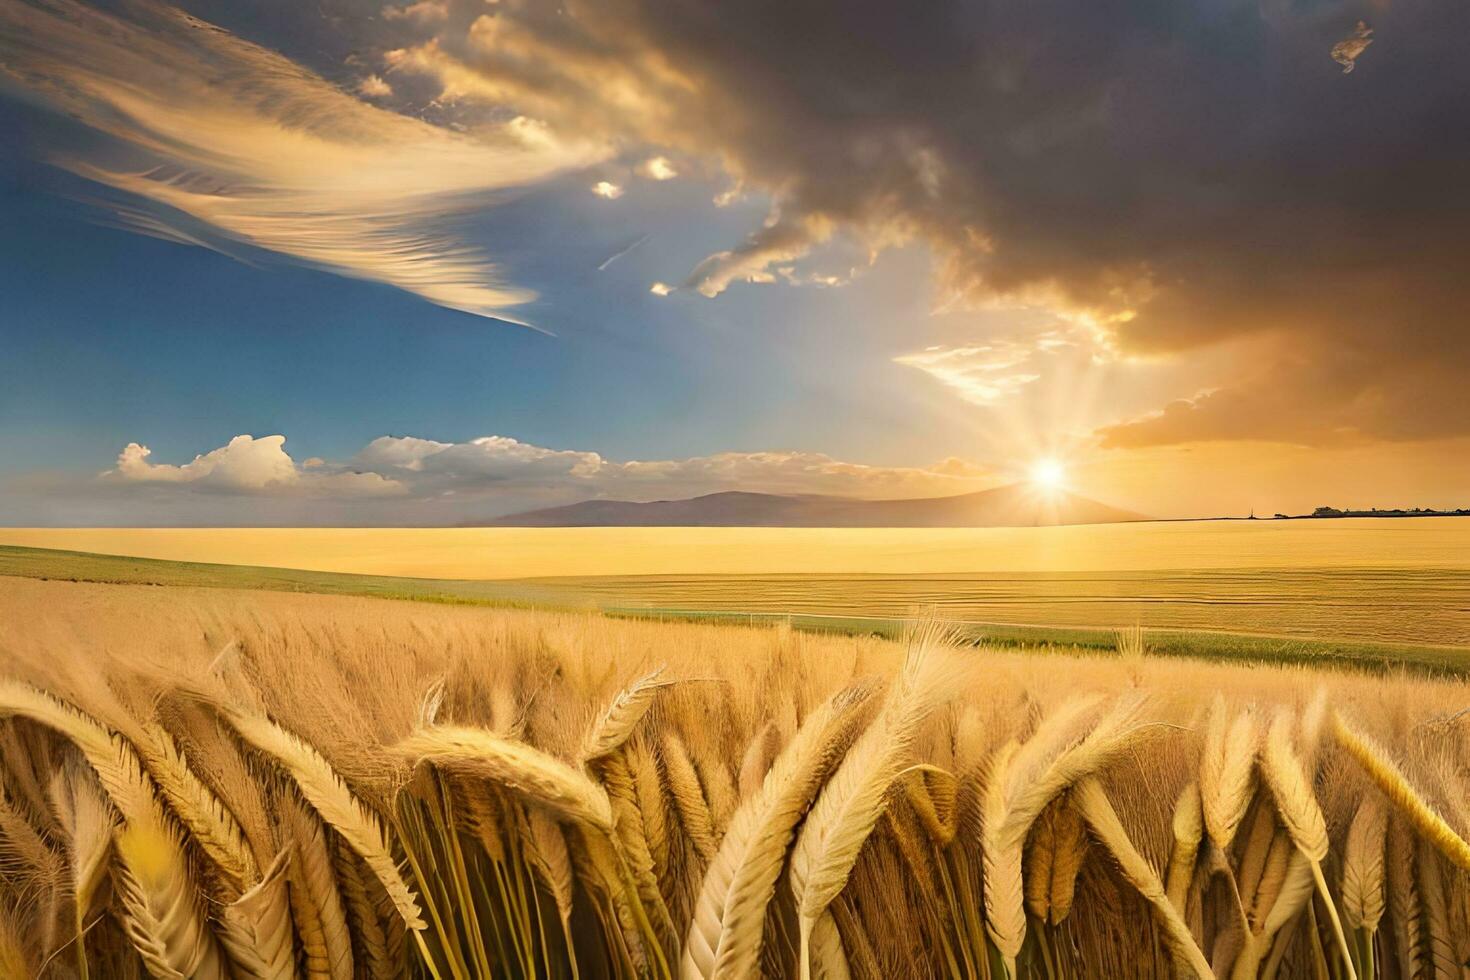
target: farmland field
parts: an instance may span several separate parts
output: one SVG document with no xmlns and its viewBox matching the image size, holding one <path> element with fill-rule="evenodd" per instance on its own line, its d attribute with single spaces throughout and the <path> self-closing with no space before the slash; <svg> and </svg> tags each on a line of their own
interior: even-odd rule
<svg viewBox="0 0 1470 980">
<path fill-rule="evenodd" d="M 1470 646 L 1470 521 L 1449 519 L 1150 523 L 1049 528 L 877 530 L 613 528 L 567 529 L 356 529 L 0 530 L 0 573 L 110 581 L 151 581 L 242 586 L 672 614 L 742 614 L 889 619 L 930 614 L 972 623 L 1104 629 L 1131 627 L 1390 644 Z M 60 555 L 5 546 L 57 549 L 195 563 L 185 566 Z"/>
<path fill-rule="evenodd" d="M 885 977 L 1045 980 L 1086 976 L 1268 980 L 1313 976 L 1457 976 L 1421 967 L 1470 957 L 1463 679 L 1161 660 L 1125 636 L 1109 654 L 951 644 L 945 631 L 919 630 L 902 644 L 871 636 L 809 635 L 778 625 L 709 625 L 235 588 L 63 582 L 0 576 L 0 832 L 7 864 L 0 885 L 0 975 L 57 978 L 287 976 L 396 978 Z M 178 581 L 206 566 L 132 563 Z M 215 566 L 238 586 L 261 571 Z M 1394 944 L 1410 927 L 1424 930 L 1421 944 Z"/>
</svg>

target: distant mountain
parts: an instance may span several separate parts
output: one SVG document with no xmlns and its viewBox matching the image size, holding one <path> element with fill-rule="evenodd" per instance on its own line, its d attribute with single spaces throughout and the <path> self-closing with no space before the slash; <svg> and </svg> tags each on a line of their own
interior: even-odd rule
<svg viewBox="0 0 1470 980">
<path fill-rule="evenodd" d="M 968 494 L 936 498 L 869 500 L 819 495 L 783 495 L 736 491 L 716 493 L 685 499 L 644 502 L 596 500 L 509 515 L 480 522 L 470 522 L 465 526 L 521 527 L 651 526 L 890 527 L 980 527 L 1112 523 L 1147 519 L 1143 516 L 1065 492 L 1042 493 L 1023 483 Z"/>
</svg>

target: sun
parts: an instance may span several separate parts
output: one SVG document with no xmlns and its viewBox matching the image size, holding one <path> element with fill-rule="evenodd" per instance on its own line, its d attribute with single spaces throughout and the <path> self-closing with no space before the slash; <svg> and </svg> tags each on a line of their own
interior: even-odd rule
<svg viewBox="0 0 1470 980">
<path fill-rule="evenodd" d="M 1034 486 L 1043 491 L 1053 492 L 1062 489 L 1065 484 L 1065 468 L 1061 462 L 1053 458 L 1043 458 L 1033 464 L 1030 471 L 1030 480 Z"/>
</svg>

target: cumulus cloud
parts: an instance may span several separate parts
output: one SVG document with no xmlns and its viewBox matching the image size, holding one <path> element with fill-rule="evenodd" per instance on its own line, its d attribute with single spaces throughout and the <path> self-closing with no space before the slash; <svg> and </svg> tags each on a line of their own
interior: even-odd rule
<svg viewBox="0 0 1470 980">
<path fill-rule="evenodd" d="M 624 192 L 623 188 L 619 185 L 613 182 L 606 180 L 601 180 L 592 185 L 591 189 L 594 194 L 605 199 L 613 200 L 622 196 Z"/>
<path fill-rule="evenodd" d="M 526 112 L 556 128 L 719 162 L 736 185 L 773 196 L 780 219 L 698 264 L 684 285 L 712 297 L 734 282 L 758 280 L 828 241 L 834 229 L 879 244 L 921 240 L 936 255 L 943 291 L 978 305 L 1025 298 L 1101 325 L 1124 355 L 1193 356 L 1244 338 L 1270 337 L 1273 357 L 1329 364 L 1336 377 L 1278 402 L 1328 442 L 1344 427 L 1386 439 L 1424 426 L 1405 415 L 1423 401 L 1404 392 L 1449 384 L 1431 399 L 1450 413 L 1433 424 L 1470 433 L 1470 402 L 1446 397 L 1462 385 L 1435 365 L 1470 360 L 1470 288 L 1461 174 L 1470 168 L 1463 104 L 1470 68 L 1457 49 L 1470 27 L 1470 6 L 1446 1 L 1376 6 L 1375 27 L 1395 40 L 1376 62 L 1372 90 L 1342 83 L 1326 52 L 1365 8 L 1348 0 L 1309 4 L 1232 0 L 1125 6 L 1054 0 L 1005 5 L 947 0 L 915 5 L 806 0 L 782 6 L 778 23 L 763 7 L 713 0 L 569 0 L 565 4 L 503 3 L 411 50 L 402 65 L 465 97 Z M 1133 435 L 1186 440 L 1239 431 L 1232 413 L 1198 412 Z M 1221 397 L 1245 397 L 1249 378 L 1221 376 Z M 1338 54 L 1355 59 L 1367 39 L 1358 32 Z"/>
<path fill-rule="evenodd" d="M 150 462 L 152 451 L 145 445 L 130 442 L 119 454 L 114 468 L 103 473 L 102 480 L 119 484 L 161 484 L 195 487 L 242 494 L 308 493 L 341 496 L 372 496 L 393 495 L 406 492 L 401 483 L 376 473 L 333 468 L 326 471 L 324 460 L 313 458 L 298 466 L 284 449 L 285 436 L 277 435 L 255 438 L 249 435 L 238 435 L 225 445 L 195 457 L 192 461 L 180 465 Z"/>
<path fill-rule="evenodd" d="M 351 466 L 409 483 L 418 493 L 487 492 L 534 489 L 552 496 L 592 497 L 617 496 L 633 499 L 693 495 L 731 489 L 792 493 L 827 493 L 852 496 L 929 495 L 972 489 L 989 474 L 975 463 L 962 470 L 953 459 L 937 467 L 882 467 L 849 462 L 813 452 L 730 452 L 680 459 L 616 461 L 595 452 L 552 449 L 501 436 L 488 436 L 454 444 L 413 437 L 383 436 L 372 441 L 351 460 Z"/>
<path fill-rule="evenodd" d="M 345 275 L 390 284 L 444 307 L 504 319 L 535 294 L 505 282 L 492 259 L 445 230 L 447 219 L 505 189 L 535 182 L 593 159 L 602 151 L 578 143 L 526 143 L 514 126 L 481 127 L 472 134 L 434 126 L 363 103 L 300 65 L 168 6 L 141 0 L 117 16 L 70 0 L 7 0 L 0 4 L 0 72 L 112 141 L 81 153 L 57 156 L 56 162 L 79 175 L 134 196 L 148 226 L 181 242 L 220 239 L 242 243 Z M 403 16 L 432 19 L 444 4 L 426 2 L 399 9 Z M 388 83 L 373 75 L 358 85 L 370 97 L 389 94 Z"/>
<path fill-rule="evenodd" d="M 614 460 L 592 451 L 553 449 L 497 435 L 453 443 L 411 436 L 385 436 L 374 439 L 348 460 L 334 461 L 314 457 L 299 464 L 286 452 L 284 436 L 242 436 L 184 463 L 156 462 L 148 446 L 130 442 L 92 485 L 105 497 L 151 488 L 151 501 L 172 500 L 208 507 L 201 499 L 220 500 L 216 521 L 234 524 L 242 500 L 351 503 L 356 517 L 387 523 L 450 523 L 500 515 L 530 508 L 596 498 L 645 500 L 696 495 L 727 490 L 826 494 L 869 498 L 929 496 L 970 491 L 994 483 L 994 474 L 976 462 L 952 458 L 930 467 L 876 466 L 841 460 L 822 453 L 792 451 L 730 452 L 676 459 Z"/>
</svg>

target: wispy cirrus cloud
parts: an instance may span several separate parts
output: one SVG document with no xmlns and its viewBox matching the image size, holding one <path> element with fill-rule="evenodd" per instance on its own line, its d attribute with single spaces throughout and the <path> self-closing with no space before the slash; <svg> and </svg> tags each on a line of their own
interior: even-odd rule
<svg viewBox="0 0 1470 980">
<path fill-rule="evenodd" d="M 209 238 L 242 243 L 340 274 L 395 286 L 443 307 L 517 322 L 512 310 L 535 295 L 506 281 L 492 257 L 462 239 L 449 227 L 454 217 L 492 202 L 497 194 L 590 162 L 602 152 L 589 144 L 549 139 L 514 121 L 469 132 L 452 131 L 370 105 L 294 62 L 175 9 L 151 2 L 134 3 L 118 16 L 69 0 L 0 0 L 0 76 L 111 139 L 106 148 L 56 155 L 55 162 L 72 172 L 133 196 L 140 203 L 121 206 L 132 226 L 181 241 L 206 243 Z M 371 98 L 391 94 L 389 83 L 373 75 L 358 90 Z M 420 3 L 403 9 L 416 18 L 443 5 Z"/>
<path fill-rule="evenodd" d="M 1102 361 L 1107 354 L 1083 328 L 1075 325 L 1063 325 L 1039 330 L 1023 336 L 993 336 L 967 343 L 931 345 L 925 349 L 893 358 L 895 363 L 923 371 L 965 400 L 981 406 L 990 406 L 1002 402 L 1043 377 L 1054 366 L 1050 362 L 1054 355 L 1070 351 L 1074 355 Z"/>
<path fill-rule="evenodd" d="M 920 369 L 956 391 L 965 400 L 982 405 L 993 404 L 1040 378 L 1038 373 L 1019 369 L 1030 359 L 1031 349 L 1016 344 L 1003 342 L 958 346 L 933 345 L 921 351 L 894 358 L 895 363 Z"/>
</svg>

